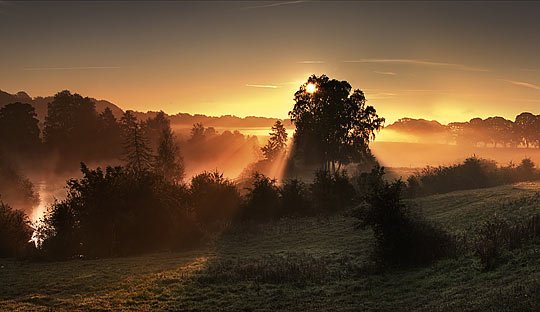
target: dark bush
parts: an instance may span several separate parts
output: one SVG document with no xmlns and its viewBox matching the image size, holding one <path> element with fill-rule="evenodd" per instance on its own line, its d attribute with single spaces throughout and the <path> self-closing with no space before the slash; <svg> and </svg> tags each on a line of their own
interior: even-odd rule
<svg viewBox="0 0 540 312">
<path fill-rule="evenodd" d="M 217 172 L 204 172 L 192 178 L 190 192 L 191 203 L 196 217 L 199 222 L 203 224 L 209 224 L 220 221 L 227 221 L 234 217 L 238 212 L 241 201 L 241 197 L 235 184 L 216 171 Z"/>
<path fill-rule="evenodd" d="M 281 206 L 279 189 L 276 184 L 276 180 L 263 175 L 259 173 L 255 173 L 253 177 L 253 183 L 251 188 L 249 188 L 242 206 L 240 218 L 246 220 L 265 221 L 273 219 L 281 215 Z"/>
<path fill-rule="evenodd" d="M 83 163 L 81 170 L 84 178 L 78 180 L 73 179 L 68 182 L 68 195 L 64 201 L 56 203 L 51 207 L 38 231 L 42 250 L 46 256 L 53 258 L 67 258 L 75 256 L 96 257 L 119 256 L 174 248 L 188 245 L 198 241 L 201 237 L 188 213 L 188 190 L 183 186 L 169 183 L 163 177 L 150 172 L 134 172 L 121 167 L 108 167 L 104 173 L 99 167 L 95 170 L 88 169 Z"/>
<path fill-rule="evenodd" d="M 298 179 L 290 179 L 285 181 L 279 191 L 281 196 L 282 215 L 291 216 L 301 216 L 310 215 L 314 213 L 314 212 L 310 198 L 309 189 L 305 183 Z"/>
<path fill-rule="evenodd" d="M 374 258 L 378 263 L 394 266 L 414 266 L 427 264 L 453 253 L 455 244 L 451 235 L 426 221 L 420 214 L 413 214 L 401 199 L 404 183 L 399 180 L 392 183 L 375 184 L 365 198 L 367 204 L 358 211 L 358 216 L 363 227 L 370 227 L 373 231 L 375 239 Z"/>
<path fill-rule="evenodd" d="M 30 242 L 33 230 L 30 225 L 30 222 L 26 214 L 19 210 L 14 210 L 9 206 L 0 201 L 0 258 L 5 257 L 15 257 L 24 255 L 27 249 L 31 248 L 33 244 Z"/>
<path fill-rule="evenodd" d="M 383 186 L 384 182 L 383 177 L 385 173 L 385 168 L 377 164 L 368 172 L 363 172 L 358 175 L 356 179 L 357 185 L 357 191 L 359 196 L 361 200 L 363 199 L 374 191 L 374 189 L 377 189 Z"/>
<path fill-rule="evenodd" d="M 340 171 L 332 173 L 326 170 L 317 170 L 315 173 L 315 178 L 311 187 L 312 200 L 315 210 L 319 212 L 331 212 L 340 210 L 352 206 L 355 195 L 355 190 L 353 186 L 350 182 L 348 176 L 345 171 Z"/>
</svg>

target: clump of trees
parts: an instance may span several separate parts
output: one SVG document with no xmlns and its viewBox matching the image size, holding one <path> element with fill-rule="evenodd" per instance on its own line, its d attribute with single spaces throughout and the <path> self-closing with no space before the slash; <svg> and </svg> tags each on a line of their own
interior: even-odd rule
<svg viewBox="0 0 540 312">
<path fill-rule="evenodd" d="M 28 250 L 32 248 L 32 243 L 30 242 L 33 230 L 26 214 L 22 211 L 13 209 L 8 205 L 0 201 L 0 258 L 7 257 L 17 257 L 26 255 Z"/>
<path fill-rule="evenodd" d="M 165 177 L 149 170 L 137 171 L 127 167 L 113 167 L 90 169 L 83 163 L 80 168 L 84 176 L 80 179 L 73 179 L 68 182 L 68 194 L 66 199 L 53 205 L 49 210 L 38 230 L 40 247 L 48 257 L 68 258 L 79 255 L 87 257 L 104 257 L 119 256 L 180 247 L 195 243 L 201 238 L 187 205 L 188 191 L 185 186 L 170 183 Z"/>
<path fill-rule="evenodd" d="M 503 118 L 499 116 L 489 117 L 485 119 L 479 118 L 473 118 L 469 121 L 465 122 L 452 122 L 447 125 L 443 125 L 435 121 L 429 121 L 422 119 L 403 118 L 388 126 L 387 128 L 407 133 L 421 137 L 423 139 L 437 136 L 444 139 L 448 143 L 454 143 L 460 145 L 488 147 L 497 148 L 514 148 L 519 146 L 529 148 L 540 148 L 540 135 L 538 135 L 540 128 L 540 115 L 535 115 L 529 112 L 523 112 L 516 116 L 514 121 Z"/>
<path fill-rule="evenodd" d="M 498 167 L 494 161 L 484 159 L 475 156 L 465 159 L 463 163 L 448 166 L 427 167 L 418 172 L 408 177 L 406 193 L 410 197 L 449 192 L 453 191 L 470 189 L 491 187 L 493 186 L 537 179 L 540 177 L 534 163 L 529 159 L 523 159 L 519 165 L 509 164 L 508 166 Z"/>
</svg>

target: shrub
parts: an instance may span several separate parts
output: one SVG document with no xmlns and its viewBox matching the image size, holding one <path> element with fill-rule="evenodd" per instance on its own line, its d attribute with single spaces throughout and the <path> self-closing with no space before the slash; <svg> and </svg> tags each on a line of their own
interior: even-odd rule
<svg viewBox="0 0 540 312">
<path fill-rule="evenodd" d="M 46 256 L 53 258 L 67 258 L 77 256 L 94 257 L 119 256 L 173 248 L 188 242 L 197 242 L 201 236 L 195 229 L 194 221 L 188 215 L 188 190 L 183 186 L 170 183 L 161 176 L 148 171 L 136 172 L 120 167 L 107 167 L 105 172 L 99 168 L 92 170 L 82 164 L 81 169 L 84 178 L 69 180 L 67 199 L 52 205 L 38 230 L 40 242 L 40 248 Z"/>
<path fill-rule="evenodd" d="M 32 243 L 29 242 L 32 237 L 32 233 L 33 231 L 30 225 L 27 215 L 21 211 L 12 209 L 11 207 L 0 201 L 0 257 L 12 257 L 24 255 L 24 254 L 27 249 L 32 247 Z"/>
<path fill-rule="evenodd" d="M 307 185 L 298 179 L 290 179 L 285 181 L 279 191 L 281 196 L 282 214 L 292 216 L 308 215 L 313 214 L 312 204 L 310 200 L 309 194 L 309 190 Z"/>
<path fill-rule="evenodd" d="M 204 224 L 208 224 L 220 221 L 225 221 L 229 220 L 238 212 L 241 201 L 241 197 L 235 184 L 216 171 L 217 172 L 204 172 L 192 178 L 191 183 L 190 192 L 191 203 L 196 217 L 198 221 Z"/>
<path fill-rule="evenodd" d="M 533 238 L 540 236 L 540 214 L 537 214 L 524 221 L 512 222 L 503 217 L 496 215 L 480 224 L 474 231 L 470 240 L 473 253 L 479 258 L 482 271 L 488 271 L 495 268 L 504 250 L 512 250 L 523 245 L 523 243 Z"/>
<path fill-rule="evenodd" d="M 373 186 L 366 197 L 366 205 L 359 210 L 357 216 L 361 221 L 361 226 L 372 228 L 375 239 L 375 247 L 373 253 L 374 260 L 382 264 L 397 266 L 413 266 L 427 264 L 453 253 L 455 245 L 451 236 L 442 230 L 426 221 L 420 214 L 413 214 L 401 199 L 404 183 L 399 180 L 392 183 L 385 182 Z"/>
<path fill-rule="evenodd" d="M 383 177 L 385 173 L 385 168 L 377 164 L 368 172 L 363 172 L 358 175 L 356 179 L 357 185 L 357 190 L 360 198 L 362 199 L 374 191 L 374 188 L 380 188 L 384 183 Z"/>
<path fill-rule="evenodd" d="M 315 173 L 315 178 L 313 183 L 311 186 L 311 191 L 314 208 L 320 212 L 330 212 L 335 211 L 352 206 L 355 195 L 355 191 L 353 186 L 350 182 L 348 176 L 345 171 L 339 171 L 334 173 L 324 170 L 317 170 Z"/>
<path fill-rule="evenodd" d="M 253 176 L 253 183 L 251 188 L 249 188 L 242 206 L 241 218 L 247 220 L 265 221 L 281 216 L 281 206 L 279 189 L 276 184 L 276 180 L 263 175 L 259 173 L 255 173 Z"/>
</svg>

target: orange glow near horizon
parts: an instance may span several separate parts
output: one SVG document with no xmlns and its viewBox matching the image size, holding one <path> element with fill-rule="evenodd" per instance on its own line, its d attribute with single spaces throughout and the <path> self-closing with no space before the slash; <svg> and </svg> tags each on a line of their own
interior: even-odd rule
<svg viewBox="0 0 540 312">
<path fill-rule="evenodd" d="M 15 1 L 1 7 L 0 29 L 11 29 L 1 34 L 3 45 L 13 48 L 0 51 L 0 89 L 12 93 L 25 90 L 31 96 L 49 96 L 66 89 L 87 96 L 112 102 L 124 110 L 163 111 L 169 114 L 186 113 L 216 116 L 227 115 L 285 118 L 292 107 L 294 94 L 312 73 L 349 82 L 353 89 L 363 90 L 369 103 L 390 123 L 402 117 L 421 118 L 442 122 L 465 121 L 475 117 L 501 116 L 510 119 L 525 111 L 540 114 L 540 62 L 536 56 L 538 41 L 531 25 L 522 23 L 536 11 L 521 5 L 500 4 L 491 8 L 493 14 L 483 15 L 485 7 L 457 4 L 450 7 L 426 4 L 415 6 L 397 4 L 390 6 L 357 2 L 296 1 L 278 6 L 260 7 L 238 2 L 176 2 L 172 1 L 103 3 L 81 2 L 75 4 L 40 2 L 39 6 Z M 307 23 L 311 34 L 316 34 L 316 40 L 305 40 Z M 448 20 L 448 16 L 461 16 L 459 24 Z M 476 27 L 480 16 L 487 27 Z M 306 91 L 312 93 L 317 87 L 307 85 Z M 503 26 L 499 20 L 513 20 Z M 356 19 L 360 11 L 365 18 Z M 507 42 L 502 49 L 499 42 Z"/>
</svg>

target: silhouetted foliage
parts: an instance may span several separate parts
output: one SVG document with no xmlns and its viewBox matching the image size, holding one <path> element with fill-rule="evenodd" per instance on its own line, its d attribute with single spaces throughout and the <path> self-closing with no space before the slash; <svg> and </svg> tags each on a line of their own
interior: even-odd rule
<svg viewBox="0 0 540 312">
<path fill-rule="evenodd" d="M 27 157 L 34 156 L 41 151 L 41 146 L 40 131 L 38 125 L 38 120 L 34 109 L 30 104 L 16 103 L 6 105 L 0 109 L 0 150 L 14 154 L 20 157 Z"/>
<path fill-rule="evenodd" d="M 523 112 L 515 117 L 514 121 L 509 120 L 499 116 L 489 117 L 485 119 L 479 118 L 473 118 L 467 122 L 452 122 L 447 125 L 442 125 L 435 121 L 427 121 L 423 119 L 402 118 L 386 128 L 417 136 L 424 141 L 432 136 L 438 136 L 443 139 L 448 143 L 453 142 L 460 145 L 476 146 L 498 148 L 515 148 L 519 146 L 540 148 L 540 137 L 538 133 L 540 129 L 540 115 L 535 115 L 528 112 Z"/>
<path fill-rule="evenodd" d="M 175 142 L 173 133 L 169 126 L 162 130 L 161 136 L 159 139 L 159 143 L 154 168 L 158 174 L 162 175 L 167 180 L 174 183 L 178 183 L 182 181 L 184 177 L 184 165 L 182 156 L 180 154 L 178 144 Z"/>
<path fill-rule="evenodd" d="M 489 271 L 496 267 L 501 258 L 504 251 L 510 251 L 520 247 L 525 243 L 540 236 L 540 214 L 536 214 L 525 220 L 512 222 L 500 215 L 496 215 L 478 225 L 471 234 L 471 236 L 468 240 L 473 253 L 479 258 L 481 271 Z"/>
<path fill-rule="evenodd" d="M 394 266 L 413 266 L 427 264 L 441 258 L 455 253 L 455 243 L 453 237 L 449 234 L 428 222 L 420 214 L 412 212 L 401 200 L 404 183 L 398 180 L 391 183 L 378 181 L 371 187 L 365 197 L 366 204 L 359 210 L 357 216 L 361 222 L 362 227 L 370 227 L 373 231 L 375 242 L 373 254 L 375 260 L 379 263 Z"/>
<path fill-rule="evenodd" d="M 51 152 L 55 152 L 61 155 L 63 161 L 59 163 L 62 167 L 69 168 L 80 161 L 86 161 L 96 159 L 96 153 L 100 152 L 93 144 L 98 126 L 98 115 L 96 111 L 94 102 L 88 97 L 84 98 L 78 94 L 71 94 L 68 90 L 57 93 L 52 101 L 48 106 L 48 113 L 44 123 L 44 134 L 43 136 L 45 145 Z"/>
<path fill-rule="evenodd" d="M 30 222 L 26 214 L 19 210 L 14 209 L 0 201 L 0 258 L 7 257 L 14 257 L 24 255 L 28 249 L 32 247 L 32 243 L 30 241 L 33 231 L 30 225 Z"/>
<path fill-rule="evenodd" d="M 141 173 L 150 169 L 152 166 L 153 159 L 149 145 L 148 139 L 144 132 L 143 126 L 129 110 L 124 115 L 121 120 L 124 144 L 124 152 L 126 163 L 126 167 L 137 173 Z"/>
<path fill-rule="evenodd" d="M 323 211 L 330 212 L 339 210 L 352 206 L 355 195 L 355 191 L 353 186 L 350 182 L 347 173 L 344 171 L 340 171 L 333 173 L 326 170 L 317 170 L 315 173 L 315 178 L 311 186 L 311 190 L 312 200 L 315 210 L 322 213 Z"/>
<path fill-rule="evenodd" d="M 202 123 L 198 123 L 194 124 L 192 129 L 191 130 L 191 135 L 190 139 L 189 139 L 191 143 L 198 143 L 204 140 L 205 129 Z"/>
<path fill-rule="evenodd" d="M 209 224 L 220 221 L 228 221 L 237 213 L 241 202 L 241 198 L 237 188 L 233 182 L 223 177 L 223 174 L 216 172 L 204 172 L 193 177 L 191 181 L 191 187 L 190 187 L 192 207 L 198 221 L 204 224 Z"/>
<path fill-rule="evenodd" d="M 34 185 L 24 176 L 20 172 L 17 167 L 0 152 L 0 200 L 23 211 L 30 212 L 33 207 L 39 203 L 39 197 L 34 188 Z"/>
<path fill-rule="evenodd" d="M 368 172 L 362 172 L 358 175 L 356 179 L 357 185 L 357 191 L 361 199 L 368 195 L 372 193 L 383 186 L 385 182 L 383 178 L 385 174 L 385 168 L 377 164 Z"/>
<path fill-rule="evenodd" d="M 149 171 L 137 172 L 121 167 L 107 167 L 105 171 L 100 168 L 92 170 L 82 164 L 83 179 L 73 179 L 68 182 L 68 194 L 66 199 L 53 205 L 49 210 L 40 229 L 41 248 L 49 257 L 65 258 L 80 255 L 87 257 L 117 256 L 189 246 L 199 242 L 201 235 L 188 211 L 188 191 L 184 186 L 171 184 L 162 177 Z"/>
<path fill-rule="evenodd" d="M 295 104 L 289 115 L 296 128 L 294 143 L 293 156 L 300 159 L 307 164 L 314 163 L 323 165 L 324 170 L 339 171 L 341 165 L 353 162 L 362 162 L 369 151 L 368 143 L 375 138 L 375 132 L 381 128 L 385 119 L 378 116 L 374 107 L 366 104 L 366 99 L 363 92 L 357 89 L 352 92 L 352 87 L 348 82 L 331 79 L 324 75 L 320 76 L 312 75 L 300 88 L 295 94 Z M 316 91 L 309 93 L 306 88 L 310 85 L 316 85 Z"/>
<path fill-rule="evenodd" d="M 283 184 L 279 190 L 281 197 L 282 215 L 293 216 L 300 216 L 311 215 L 315 212 L 313 208 L 311 200 L 309 187 L 305 183 L 298 179 L 289 179 L 285 180 Z"/>
<path fill-rule="evenodd" d="M 107 107 L 103 112 L 99 114 L 98 119 L 97 140 L 98 140 L 97 144 L 99 144 L 100 155 L 99 160 L 106 159 L 108 160 L 113 159 L 119 159 L 122 154 L 122 131 L 119 123 L 116 118 L 113 114 L 111 109 Z"/>
<path fill-rule="evenodd" d="M 271 129 L 270 138 L 265 146 L 261 148 L 262 153 L 263 151 L 264 157 L 268 160 L 273 160 L 280 154 L 284 153 L 286 147 L 287 137 L 288 135 L 285 128 L 283 124 L 280 120 L 277 120 Z"/>
<path fill-rule="evenodd" d="M 448 166 L 430 167 L 428 166 L 407 179 L 407 187 L 406 194 L 413 197 L 461 190 L 490 187 L 498 185 L 531 180 L 536 179 L 540 177 L 533 162 L 529 159 L 523 159 L 519 166 L 510 165 L 505 167 L 498 167 L 494 161 L 479 158 L 475 156 L 465 159 L 464 163 Z"/>
<path fill-rule="evenodd" d="M 170 122 L 166 114 L 162 110 L 153 117 L 149 118 L 141 124 L 141 128 L 144 130 L 148 143 L 148 145 L 153 154 L 157 154 L 157 151 L 161 142 L 162 137 L 164 130 L 171 130 Z"/>
<path fill-rule="evenodd" d="M 241 213 L 241 218 L 245 220 L 265 221 L 273 219 L 281 215 L 281 206 L 279 189 L 276 184 L 276 180 L 263 175 L 259 173 L 255 173 L 253 177 L 252 187 L 249 188 L 242 206 Z"/>
</svg>

